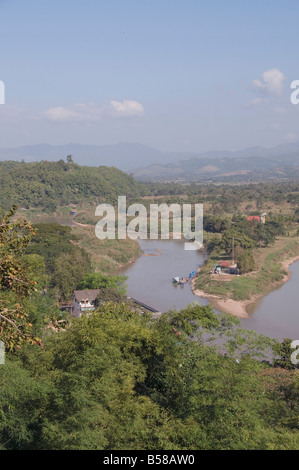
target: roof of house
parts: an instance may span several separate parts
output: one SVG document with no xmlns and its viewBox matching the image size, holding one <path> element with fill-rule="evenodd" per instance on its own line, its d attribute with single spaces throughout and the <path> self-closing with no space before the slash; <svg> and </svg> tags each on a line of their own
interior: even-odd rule
<svg viewBox="0 0 299 470">
<path fill-rule="evenodd" d="M 94 301 L 99 293 L 100 293 L 100 289 L 94 289 L 92 290 L 75 290 L 74 293 L 74 297 L 77 302 L 87 301 L 90 302 Z"/>
<path fill-rule="evenodd" d="M 227 261 L 222 261 L 220 264 L 220 266 L 226 266 L 226 267 L 230 266 L 230 263 Z"/>
</svg>

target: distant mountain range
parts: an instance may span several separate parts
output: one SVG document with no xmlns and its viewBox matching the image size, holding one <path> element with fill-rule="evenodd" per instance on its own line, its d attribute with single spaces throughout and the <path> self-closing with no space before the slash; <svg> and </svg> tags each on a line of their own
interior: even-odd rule
<svg viewBox="0 0 299 470">
<path fill-rule="evenodd" d="M 240 182 L 263 181 L 294 179 L 299 178 L 299 142 L 296 143 L 279 145 L 273 148 L 253 147 L 238 151 L 222 151 L 208 152 L 187 158 L 186 155 L 183 159 L 165 164 L 153 164 L 142 168 L 138 168 L 132 171 L 135 178 L 141 181 L 149 181 L 198 182 Z"/>
<path fill-rule="evenodd" d="M 0 161 L 10 160 L 30 162 L 43 160 L 54 161 L 61 159 L 65 160 L 67 155 L 72 154 L 75 163 L 82 165 L 93 166 L 102 166 L 100 165 L 114 166 L 124 171 L 130 171 L 131 169 L 157 163 L 166 163 L 181 160 L 185 158 L 191 158 L 193 153 L 185 153 L 165 152 L 137 143 L 121 143 L 113 145 L 90 145 L 70 143 L 63 145 L 55 145 L 43 144 L 19 147 L 15 148 L 0 148 Z"/>
<path fill-rule="evenodd" d="M 65 160 L 67 155 L 71 154 L 76 163 L 89 166 L 99 166 L 103 165 L 114 166 L 124 171 L 131 173 L 138 179 L 142 181 L 176 181 L 180 182 L 203 181 L 249 181 L 279 179 L 299 178 L 299 142 L 294 143 L 282 144 L 272 148 L 252 147 L 237 151 L 211 151 L 202 153 L 180 152 L 165 152 L 137 143 L 121 143 L 113 145 L 93 145 L 75 144 L 55 145 L 43 144 L 13 148 L 0 148 L 0 160 L 12 160 L 29 162 L 45 160 L 54 161 L 61 159 Z"/>
</svg>

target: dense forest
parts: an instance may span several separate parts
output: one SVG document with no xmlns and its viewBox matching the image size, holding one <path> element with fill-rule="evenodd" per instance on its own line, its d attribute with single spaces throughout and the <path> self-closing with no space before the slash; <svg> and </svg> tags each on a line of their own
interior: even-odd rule
<svg viewBox="0 0 299 470">
<path fill-rule="evenodd" d="M 67 163 L 62 160 L 56 162 L 49 162 L 45 161 L 36 163 L 0 162 L 0 198 L 2 207 L 8 209 L 14 204 L 18 204 L 25 208 L 34 207 L 40 207 L 47 211 L 54 212 L 57 207 L 85 202 L 99 201 L 113 203 L 117 202 L 117 194 L 136 196 L 140 194 L 141 186 L 130 176 L 115 168 L 107 167 L 81 167 L 73 163 Z"/>
<path fill-rule="evenodd" d="M 0 162 L 0 196 L 1 206 L 8 211 L 15 203 L 21 208 L 35 208 L 52 213 L 59 209 L 67 206 L 76 205 L 98 204 L 104 202 L 115 204 L 119 195 L 126 195 L 129 201 L 150 203 L 152 199 L 164 197 L 167 202 L 178 202 L 203 203 L 212 205 L 211 211 L 215 213 L 221 213 L 224 207 L 228 211 L 236 212 L 242 203 L 246 204 L 246 210 L 252 211 L 265 209 L 269 204 L 286 204 L 292 207 L 298 207 L 299 201 L 299 184 L 296 180 L 278 183 L 254 183 L 239 185 L 228 185 L 198 184 L 192 183 L 183 185 L 169 182 L 159 183 L 139 183 L 131 176 L 113 167 L 94 167 L 80 166 L 74 163 L 61 160 L 57 162 L 46 161 L 31 163 L 25 163 L 10 161 Z M 148 198 L 145 202 L 144 197 Z"/>
<path fill-rule="evenodd" d="M 45 338 L 43 347 L 26 345 L 8 357 L 5 367 L 0 367 L 0 405 L 1 409 L 0 444 L 3 449 L 140 449 L 149 450 L 156 449 L 299 449 L 298 408 L 298 384 L 295 371 L 256 360 L 254 356 L 264 349 L 264 338 L 247 337 L 236 331 L 224 317 L 221 321 L 214 317 L 209 307 L 189 308 L 179 313 L 171 312 L 159 321 L 138 315 L 123 304 L 108 302 L 90 316 L 72 321 L 72 326 L 65 331 L 53 333 Z M 201 340 L 201 332 L 226 335 L 228 343 L 224 354 Z M 246 345 L 244 352 L 239 352 L 245 337 Z"/>
</svg>

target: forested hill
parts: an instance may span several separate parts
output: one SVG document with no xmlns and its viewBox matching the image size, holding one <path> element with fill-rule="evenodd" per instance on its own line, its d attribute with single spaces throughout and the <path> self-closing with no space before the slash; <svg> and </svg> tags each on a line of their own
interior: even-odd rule
<svg viewBox="0 0 299 470">
<path fill-rule="evenodd" d="M 10 161 L 0 162 L 0 205 L 5 209 L 9 209 L 14 203 L 26 208 L 41 207 L 52 212 L 59 206 L 74 204 L 78 204 L 89 201 L 115 203 L 118 195 L 125 195 L 129 197 L 134 197 L 140 195 L 142 188 L 142 184 L 135 181 L 134 178 L 113 167 L 87 167 L 61 161 L 55 162 L 44 161 L 31 163 L 26 163 Z"/>
</svg>

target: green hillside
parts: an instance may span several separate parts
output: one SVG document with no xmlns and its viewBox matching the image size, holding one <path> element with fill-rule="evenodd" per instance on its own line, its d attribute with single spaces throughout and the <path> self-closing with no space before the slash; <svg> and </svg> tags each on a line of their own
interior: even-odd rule
<svg viewBox="0 0 299 470">
<path fill-rule="evenodd" d="M 13 162 L 13 161 L 0 162 L 0 205 L 7 210 L 14 204 L 27 208 L 42 208 L 49 211 L 55 211 L 56 207 L 85 202 L 102 202 L 115 203 L 118 195 L 125 195 L 130 198 L 140 195 L 142 190 L 142 185 L 134 180 L 134 178 L 113 167 L 87 167 L 61 161 L 51 162 L 46 161 L 30 163 Z"/>
</svg>

